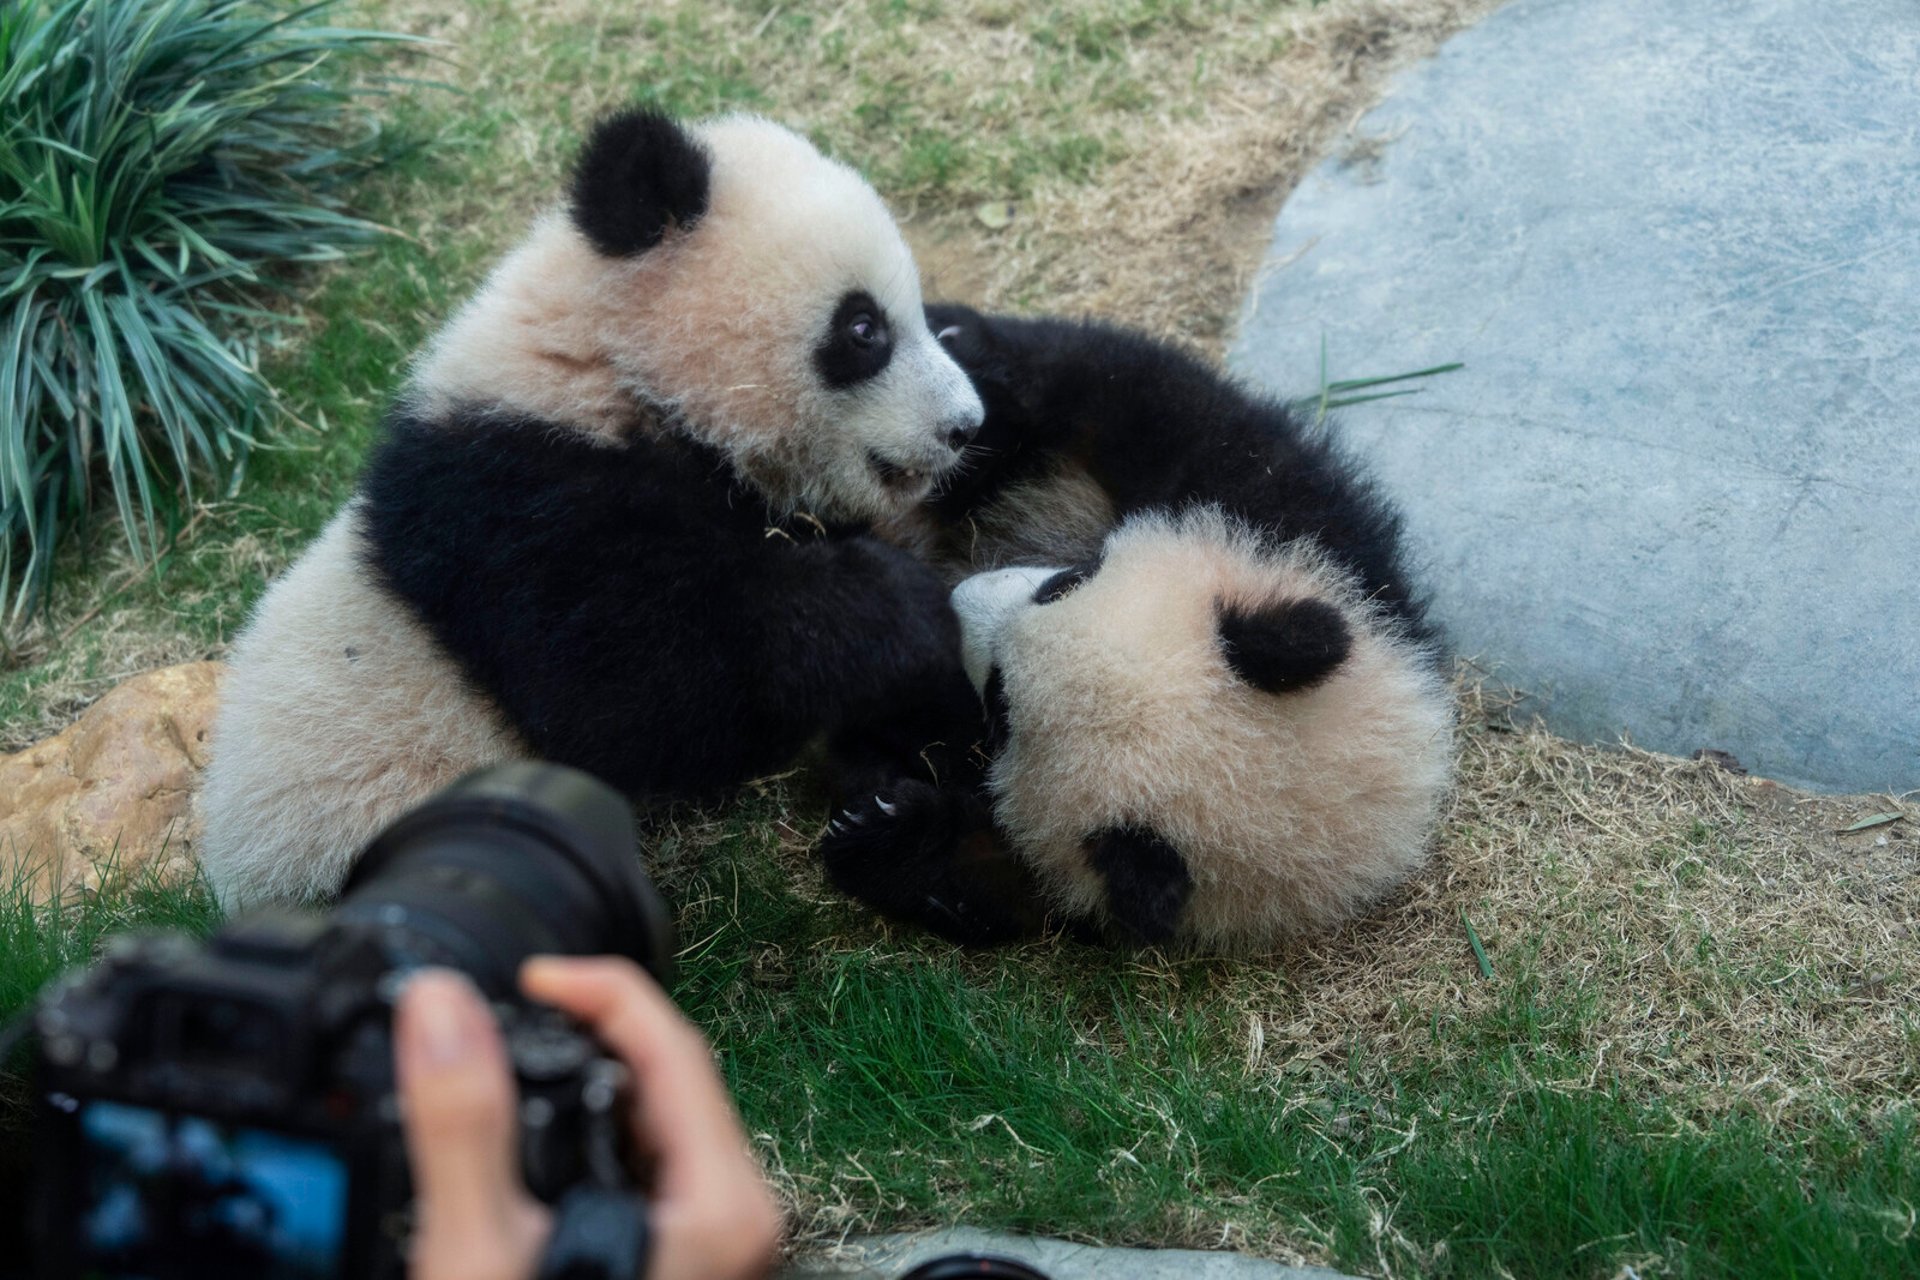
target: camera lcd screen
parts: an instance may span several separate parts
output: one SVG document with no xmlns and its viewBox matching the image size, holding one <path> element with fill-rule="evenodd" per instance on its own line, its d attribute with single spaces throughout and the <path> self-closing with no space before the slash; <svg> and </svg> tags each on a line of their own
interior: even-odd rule
<svg viewBox="0 0 1920 1280">
<path fill-rule="evenodd" d="M 179 1280 L 217 1276 L 253 1277 L 259 1280 L 338 1280 L 344 1244 L 348 1182 L 344 1161 L 329 1144 L 314 1139 L 96 1099 L 81 1105 L 78 1126 L 83 1151 L 77 1275 L 88 1280 Z"/>
</svg>

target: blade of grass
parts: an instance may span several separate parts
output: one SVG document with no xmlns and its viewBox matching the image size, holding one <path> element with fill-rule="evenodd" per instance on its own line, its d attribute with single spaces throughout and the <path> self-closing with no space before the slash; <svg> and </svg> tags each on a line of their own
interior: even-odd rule
<svg viewBox="0 0 1920 1280">
<path fill-rule="evenodd" d="M 1477 931 L 1470 918 L 1462 912 L 1461 919 L 1474 956 L 1483 978 L 1490 980 L 1493 976 L 1493 970 L 1487 952 Z"/>
</svg>

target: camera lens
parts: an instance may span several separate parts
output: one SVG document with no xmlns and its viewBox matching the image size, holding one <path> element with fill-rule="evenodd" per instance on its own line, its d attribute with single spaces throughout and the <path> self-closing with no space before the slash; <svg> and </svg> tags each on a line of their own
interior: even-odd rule
<svg viewBox="0 0 1920 1280">
<path fill-rule="evenodd" d="M 971 1253 L 947 1255 L 924 1262 L 905 1275 L 900 1280 L 1049 1280 L 1046 1274 L 1020 1261 L 1002 1256 Z"/>
<path fill-rule="evenodd" d="M 663 983 L 671 978 L 671 928 L 664 905 L 640 868 L 631 811 L 618 793 L 581 771 L 541 762 L 516 762 L 472 774 L 398 820 L 370 844 L 355 867 L 333 921 L 380 926 L 409 963 L 448 965 L 463 970 L 490 996 L 512 993 L 520 963 L 531 954 L 618 954 L 634 959 Z"/>
</svg>

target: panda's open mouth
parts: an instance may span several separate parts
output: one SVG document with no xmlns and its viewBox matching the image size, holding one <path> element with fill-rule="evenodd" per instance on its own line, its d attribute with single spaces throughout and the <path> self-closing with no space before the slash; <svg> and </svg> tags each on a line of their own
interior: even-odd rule
<svg viewBox="0 0 1920 1280">
<path fill-rule="evenodd" d="M 923 488 L 929 481 L 929 473 L 923 469 L 905 466 L 892 461 L 869 449 L 867 456 L 869 464 L 882 485 L 891 490 L 902 492 L 911 492 Z"/>
</svg>

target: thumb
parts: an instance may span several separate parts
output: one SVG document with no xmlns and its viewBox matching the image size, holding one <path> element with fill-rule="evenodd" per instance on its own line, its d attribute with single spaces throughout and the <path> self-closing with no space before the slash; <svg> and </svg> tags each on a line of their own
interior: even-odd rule
<svg viewBox="0 0 1920 1280">
<path fill-rule="evenodd" d="M 446 970 L 425 970 L 415 976 L 402 992 L 395 1014 L 396 1068 L 417 1209 L 416 1262 L 436 1263 L 448 1249 L 481 1251 L 493 1268 L 522 1257 L 530 1264 L 546 1231 L 545 1216 L 520 1183 L 517 1154 L 516 1095 L 500 1033 L 489 1008 L 466 978 Z M 431 1265 L 415 1269 L 457 1276 L 459 1270 Z"/>
</svg>

